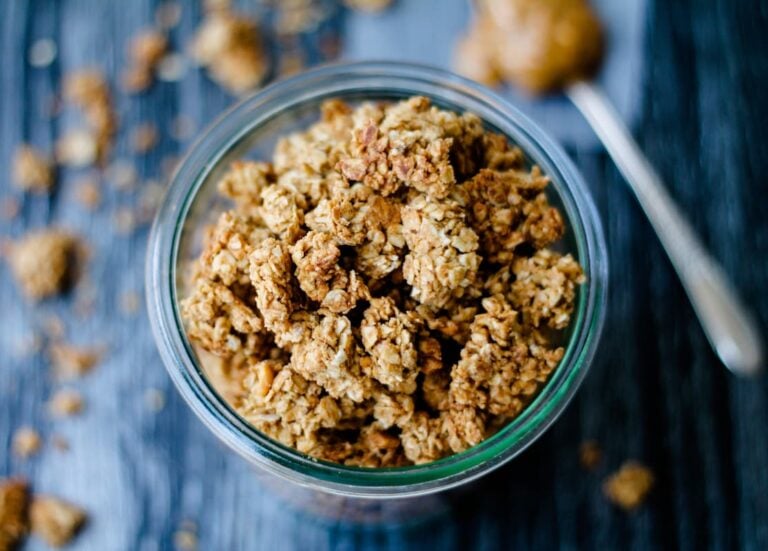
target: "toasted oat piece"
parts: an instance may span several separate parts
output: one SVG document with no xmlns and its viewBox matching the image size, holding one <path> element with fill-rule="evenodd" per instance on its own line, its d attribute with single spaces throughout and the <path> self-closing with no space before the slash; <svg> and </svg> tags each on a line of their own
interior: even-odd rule
<svg viewBox="0 0 768 551">
<path fill-rule="evenodd" d="M 35 495 L 29 509 L 29 515 L 32 532 L 40 537 L 53 547 L 62 547 L 70 542 L 77 534 L 87 521 L 87 514 L 83 509 L 58 498 L 49 496 L 41 496 Z"/>
<path fill-rule="evenodd" d="M 630 460 L 623 464 L 620 469 L 605 479 L 602 489 L 606 498 L 614 504 L 628 511 L 636 509 L 644 502 L 654 483 L 654 477 L 650 469 L 638 462 Z"/>
<path fill-rule="evenodd" d="M 7 479 L 0 479 L 0 551 L 11 551 L 17 548 L 29 531 L 28 513 L 29 491 L 27 482 L 20 478 L 11 478 Z"/>
<path fill-rule="evenodd" d="M 38 432 L 34 429 L 30 427 L 21 427 L 15 431 L 12 443 L 12 448 L 15 454 L 16 455 L 21 458 L 27 458 L 37 454 L 40 450 L 42 446 L 42 440 Z"/>
<path fill-rule="evenodd" d="M 78 253 L 78 240 L 72 234 L 56 229 L 46 229 L 30 232 L 17 241 L 10 243 L 7 258 L 10 267 L 20 289 L 29 300 L 37 301 L 55 295 L 65 290 L 73 283 Z"/>
<path fill-rule="evenodd" d="M 50 192 L 54 184 L 54 171 L 52 162 L 49 157 L 33 147 L 25 144 L 18 147 L 16 150 L 13 161 L 13 169 L 14 181 L 19 189 L 36 193 L 46 193 Z"/>
</svg>

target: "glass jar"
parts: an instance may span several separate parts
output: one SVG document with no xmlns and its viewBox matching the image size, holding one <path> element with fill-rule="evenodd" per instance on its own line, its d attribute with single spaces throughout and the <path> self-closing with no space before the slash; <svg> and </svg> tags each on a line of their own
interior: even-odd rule
<svg viewBox="0 0 768 551">
<path fill-rule="evenodd" d="M 193 411 L 231 449 L 259 468 L 280 492 L 309 507 L 314 504 L 324 511 L 363 511 L 362 518 L 370 517 L 362 500 L 425 496 L 467 484 L 519 455 L 557 419 L 583 380 L 597 347 L 605 309 L 607 270 L 606 250 L 599 218 L 581 177 L 562 149 L 531 121 L 504 100 L 481 85 L 437 69 L 401 63 L 365 62 L 321 67 L 267 87 L 224 113 L 194 144 L 176 171 L 156 218 L 150 238 L 146 271 L 148 310 L 157 345 L 170 376 Z M 561 209 L 568 227 L 560 248 L 574 254 L 585 270 L 587 282 L 580 287 L 573 320 L 564 338 L 565 353 L 561 363 L 527 408 L 497 434 L 464 452 L 427 464 L 397 468 L 365 469 L 318 461 L 269 439 L 244 421 L 219 395 L 207 379 L 185 335 L 178 308 L 186 263 L 198 254 L 200 233 L 227 205 L 215 192 L 215 183 L 230 161 L 247 156 L 269 160 L 277 138 L 305 127 L 317 119 L 321 102 L 334 97 L 354 103 L 364 100 L 395 100 L 416 95 L 428 96 L 439 107 L 478 114 L 489 129 L 505 134 L 525 152 L 529 162 L 538 164 L 552 180 L 548 190 L 550 201 Z M 416 501 L 433 511 L 440 510 L 440 498 Z M 412 515 L 413 508 L 401 502 L 396 508 L 404 516 Z M 379 507 L 371 517 L 380 519 L 388 515 Z"/>
</svg>

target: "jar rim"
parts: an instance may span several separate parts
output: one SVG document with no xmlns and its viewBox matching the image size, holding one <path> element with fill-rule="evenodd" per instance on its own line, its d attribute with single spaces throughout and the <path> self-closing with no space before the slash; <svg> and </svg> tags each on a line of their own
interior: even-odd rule
<svg viewBox="0 0 768 551">
<path fill-rule="evenodd" d="M 152 331 L 166 369 L 185 400 L 206 425 L 234 451 L 265 470 L 303 486 L 332 493 L 371 498 L 423 495 L 463 484 L 500 466 L 526 449 L 556 420 L 577 390 L 595 354 L 604 319 L 607 284 L 607 251 L 598 214 L 581 176 L 563 150 L 536 125 L 503 98 L 479 84 L 437 68 L 401 62 L 369 61 L 325 65 L 270 85 L 238 103 L 217 118 L 191 147 L 175 172 L 151 229 L 146 264 L 147 304 Z M 561 361 L 531 403 L 497 433 L 465 451 L 427 464 L 377 469 L 347 466 L 314 459 L 267 437 L 244 420 L 219 396 L 204 374 L 187 339 L 179 313 L 177 295 L 177 271 L 179 244 L 190 208 L 209 175 L 233 147 L 279 114 L 315 102 L 356 93 L 379 97 L 424 95 L 441 105 L 452 105 L 454 110 L 472 112 L 503 133 L 551 178 L 552 185 L 563 204 L 566 219 L 574 235 L 577 256 L 589 279 L 580 287 L 570 338 Z"/>
</svg>

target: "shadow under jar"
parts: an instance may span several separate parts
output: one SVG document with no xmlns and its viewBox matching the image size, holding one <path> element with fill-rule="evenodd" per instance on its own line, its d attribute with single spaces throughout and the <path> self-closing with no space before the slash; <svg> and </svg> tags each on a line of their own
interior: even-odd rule
<svg viewBox="0 0 768 551">
<path fill-rule="evenodd" d="M 402 63 L 366 62 L 322 67 L 270 86 L 228 110 L 197 140 L 177 170 L 155 220 L 150 239 L 146 271 L 148 309 L 154 336 L 167 370 L 187 403 L 220 440 L 258 468 L 268 486 L 302 508 L 352 520 L 373 521 L 413 520 L 416 511 L 429 510 L 433 516 L 446 503 L 444 490 L 457 488 L 489 472 L 521 453 L 557 419 L 573 396 L 590 366 L 600 335 L 605 308 L 607 273 L 606 251 L 599 219 L 582 179 L 562 149 L 517 110 L 483 86 L 441 70 Z M 248 424 L 215 390 L 187 338 L 178 304 L 185 295 L 185 272 L 199 254 L 203 232 L 230 204 L 216 193 L 216 182 L 233 160 L 245 158 L 269 160 L 278 138 L 305 128 L 318 119 L 322 102 L 336 98 L 354 105 L 363 101 L 395 101 L 414 96 L 426 96 L 439 108 L 476 114 L 488 129 L 506 136 L 524 151 L 527 163 L 538 165 L 551 180 L 547 193 L 550 203 L 561 211 L 566 223 L 566 232 L 555 248 L 572 254 L 582 267 L 587 281 L 578 288 L 573 320 L 563 334 L 564 358 L 527 407 L 515 418 L 490 438 L 463 452 L 430 463 L 396 468 L 362 468 L 320 461 L 274 441 Z"/>
</svg>

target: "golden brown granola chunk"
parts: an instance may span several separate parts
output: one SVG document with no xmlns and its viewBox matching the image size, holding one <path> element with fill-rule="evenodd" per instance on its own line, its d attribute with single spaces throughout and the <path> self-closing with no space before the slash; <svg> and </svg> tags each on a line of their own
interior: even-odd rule
<svg viewBox="0 0 768 551">
<path fill-rule="evenodd" d="M 259 209 L 262 203 L 262 191 L 275 182 L 276 177 L 271 164 L 262 162 L 244 161 L 236 161 L 231 164 L 230 168 L 218 182 L 218 190 L 220 194 L 233 200 L 238 211 L 251 218 L 258 217 Z"/>
<path fill-rule="evenodd" d="M 387 106 L 371 113 L 372 118 L 364 119 L 355 125 L 351 147 L 351 155 L 340 161 L 339 168 L 344 177 L 352 181 L 362 182 L 385 196 L 396 193 L 404 184 L 438 199 L 447 196 L 457 177 L 471 169 L 472 163 L 468 161 L 467 151 L 475 148 L 483 133 L 480 120 L 472 114 L 458 115 L 433 107 L 427 98 L 415 97 L 406 101 Z"/>
<path fill-rule="evenodd" d="M 524 322 L 534 327 L 545 325 L 553 329 L 563 329 L 568 326 L 574 306 L 577 285 L 585 281 L 582 269 L 570 254 L 563 256 L 547 249 L 538 250 L 532 257 L 516 259 L 511 267 L 516 279 L 511 284 L 509 299 L 513 307 L 522 313 Z"/>
<path fill-rule="evenodd" d="M 310 231 L 292 247 L 292 258 L 295 265 L 295 275 L 300 287 L 310 299 L 319 303 L 320 307 L 334 313 L 346 313 L 356 306 L 357 302 L 370 296 L 364 283 L 359 279 L 354 270 L 348 272 L 338 264 L 341 253 L 332 235 L 325 232 Z"/>
<path fill-rule="evenodd" d="M 418 359 L 414 336 L 415 324 L 413 320 L 399 310 L 392 299 L 385 297 L 371 299 L 369 307 L 365 310 L 360 328 L 362 345 L 373 361 L 366 374 L 393 391 L 411 395 L 416 389 L 416 378 L 418 374 Z"/>
<path fill-rule="evenodd" d="M 18 285 L 27 298 L 36 301 L 58 294 L 68 288 L 73 282 L 77 260 L 78 242 L 74 236 L 61 230 L 53 229 L 33 231 L 27 234 L 19 240 L 10 244 L 7 259 Z"/>
<path fill-rule="evenodd" d="M 17 548 L 28 532 L 29 528 L 28 515 L 29 489 L 26 481 L 19 478 L 0 479 L 0 551 L 11 551 Z"/>
<path fill-rule="evenodd" d="M 265 328 L 274 334 L 278 346 L 298 342 L 306 337 L 305 329 L 312 330 L 306 323 L 312 323 L 307 319 L 295 320 L 293 314 L 298 308 L 298 295 L 292 273 L 292 263 L 288 245 L 274 238 L 267 238 L 257 245 L 249 257 L 250 266 L 249 271 L 252 284 L 256 292 L 256 303 L 263 319 Z"/>
<path fill-rule="evenodd" d="M 335 398 L 347 397 L 355 402 L 364 401 L 368 384 L 358 359 L 360 353 L 358 344 L 353 334 L 351 322 L 346 316 L 331 314 L 323 317 L 313 329 L 309 339 L 302 341 L 294 348 L 291 358 L 291 367 L 293 371 L 320 385 L 331 396 Z"/>
<path fill-rule="evenodd" d="M 465 216 L 459 205 L 450 201 L 433 202 L 425 195 L 418 194 L 408 201 L 402 211 L 403 230 L 406 242 L 410 250 L 403 263 L 403 272 L 405 279 L 412 288 L 411 296 L 419 302 L 436 310 L 443 308 L 452 298 L 461 298 L 474 283 L 482 258 L 475 252 L 478 248 L 477 234 L 465 223 Z"/>
<path fill-rule="evenodd" d="M 85 511 L 77 506 L 55 497 L 36 495 L 32 501 L 29 510 L 30 523 L 32 532 L 40 537 L 53 547 L 62 547 L 70 542 L 77 534 L 87 521 L 87 515 Z"/>
<path fill-rule="evenodd" d="M 265 345 L 266 336 L 259 331 L 264 327 L 264 322 L 251 307 L 246 304 L 224 285 L 208 280 L 200 279 L 196 284 L 192 295 L 182 301 L 182 314 L 187 321 L 187 330 L 190 337 L 207 350 L 220 356 L 227 357 L 242 351 L 253 354 L 260 354 Z"/>
<path fill-rule="evenodd" d="M 515 256 L 515 249 L 523 243 L 528 243 L 539 249 L 561 238 L 565 227 L 558 209 L 550 206 L 543 191 L 550 181 L 536 166 L 530 172 L 516 169 L 501 171 L 483 169 L 458 190 L 459 199 L 467 209 L 470 226 L 476 231 L 480 239 L 484 256 L 494 263 L 509 263 Z"/>
<path fill-rule="evenodd" d="M 608 500 L 625 510 L 634 510 L 644 502 L 654 483 L 654 477 L 650 469 L 636 461 L 626 461 L 620 469 L 608 477 L 603 484 L 603 492 Z"/>
<path fill-rule="evenodd" d="M 563 348 L 550 349 L 536 333 L 525 334 L 518 320 L 518 314 L 500 295 L 482 300 L 486 312 L 477 316 L 472 324 L 470 339 L 461 351 L 461 360 L 452 368 L 451 396 L 452 402 L 462 407 L 475 407 L 498 416 L 512 417 L 518 414 L 532 397 L 563 356 Z"/>
</svg>

